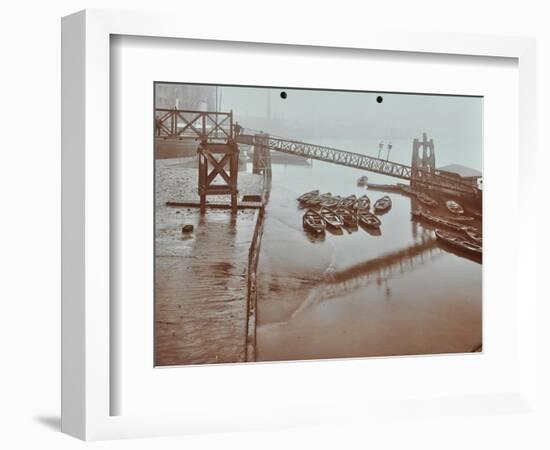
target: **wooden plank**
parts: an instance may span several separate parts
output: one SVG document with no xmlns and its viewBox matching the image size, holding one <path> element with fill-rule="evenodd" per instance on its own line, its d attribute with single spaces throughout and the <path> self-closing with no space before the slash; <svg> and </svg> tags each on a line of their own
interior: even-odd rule
<svg viewBox="0 0 550 450">
<path fill-rule="evenodd" d="M 188 201 L 172 201 L 166 202 L 166 205 L 172 207 L 184 207 L 201 208 L 201 202 L 197 200 L 190 200 Z M 247 202 L 241 201 L 237 203 L 237 209 L 257 209 L 261 208 L 262 204 L 261 202 Z M 207 208 L 220 209 L 231 209 L 232 205 L 230 203 L 206 202 L 205 205 Z"/>
</svg>

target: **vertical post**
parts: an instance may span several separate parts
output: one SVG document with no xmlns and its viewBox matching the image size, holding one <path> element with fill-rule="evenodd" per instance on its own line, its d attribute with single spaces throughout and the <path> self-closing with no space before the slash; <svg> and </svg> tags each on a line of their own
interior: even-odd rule
<svg viewBox="0 0 550 450">
<path fill-rule="evenodd" d="M 431 168 L 431 170 L 435 171 L 436 167 L 435 156 L 435 150 L 434 145 L 433 138 L 429 140 L 429 144 L 430 152 L 429 164 Z"/>
<path fill-rule="evenodd" d="M 238 183 L 237 185 L 238 173 L 239 148 L 237 143 L 233 143 L 231 148 L 232 154 L 230 160 L 230 178 L 231 184 L 230 188 L 231 194 L 231 208 L 233 213 L 237 213 L 237 201 Z"/>
<path fill-rule="evenodd" d="M 200 213 L 203 214 L 205 213 L 206 205 L 206 192 L 207 188 L 206 184 L 207 182 L 208 166 L 207 159 L 203 153 L 204 149 L 201 142 L 198 149 L 199 155 L 199 181 L 198 179 L 199 186 L 200 208 Z"/>
<path fill-rule="evenodd" d="M 419 165 L 419 149 L 421 144 L 417 138 L 416 137 L 413 141 L 412 155 L 411 166 L 411 181 L 410 183 L 411 187 L 414 187 L 416 183 L 415 182 L 416 172 Z"/>
<path fill-rule="evenodd" d="M 175 107 L 174 109 L 171 113 L 171 130 L 170 132 L 171 136 L 169 137 L 173 137 L 176 133 L 176 122 Z"/>
<path fill-rule="evenodd" d="M 261 134 L 255 134 L 254 137 L 254 143 L 253 164 L 253 174 L 259 174 L 260 172 L 261 150 L 260 143 L 261 145 Z"/>
<path fill-rule="evenodd" d="M 427 166 L 428 164 L 428 136 L 425 132 L 423 133 L 422 134 L 422 166 L 423 168 Z"/>
<path fill-rule="evenodd" d="M 268 147 L 269 141 L 269 135 L 264 133 L 263 137 L 263 142 L 265 146 L 263 155 L 264 159 L 263 167 L 264 177 L 264 191 L 269 185 L 269 190 L 271 187 L 272 172 L 271 159 L 271 153 Z"/>
</svg>

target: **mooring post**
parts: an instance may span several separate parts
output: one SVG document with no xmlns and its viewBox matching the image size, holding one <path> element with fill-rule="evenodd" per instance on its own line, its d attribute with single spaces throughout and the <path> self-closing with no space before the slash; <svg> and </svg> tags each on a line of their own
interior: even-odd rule
<svg viewBox="0 0 550 450">
<path fill-rule="evenodd" d="M 233 153 L 230 159 L 230 186 L 231 194 L 231 208 L 233 213 L 237 213 L 238 204 L 237 202 L 238 186 L 237 182 L 238 178 L 239 150 L 238 143 L 234 142 L 230 145 L 233 147 L 232 150 Z"/>
<path fill-rule="evenodd" d="M 205 155 L 203 145 L 206 143 L 201 141 L 197 150 L 199 155 L 198 157 L 199 161 L 198 174 L 198 187 L 200 202 L 200 213 L 203 214 L 205 213 L 206 205 L 207 183 L 208 164 L 207 159 Z"/>
</svg>

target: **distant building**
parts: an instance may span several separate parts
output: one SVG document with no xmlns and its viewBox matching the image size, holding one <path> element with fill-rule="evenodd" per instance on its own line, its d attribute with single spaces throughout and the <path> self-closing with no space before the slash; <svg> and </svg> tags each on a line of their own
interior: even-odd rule
<svg viewBox="0 0 550 450">
<path fill-rule="evenodd" d="M 197 111 L 215 111 L 216 107 L 216 90 L 215 86 L 186 85 L 182 84 L 163 84 L 159 83 L 155 85 L 155 108 L 199 110 Z"/>
<path fill-rule="evenodd" d="M 482 190 L 482 173 L 474 169 L 458 164 L 452 164 L 450 165 L 444 166 L 437 169 L 440 174 L 448 176 L 458 178 L 475 186 Z"/>
</svg>

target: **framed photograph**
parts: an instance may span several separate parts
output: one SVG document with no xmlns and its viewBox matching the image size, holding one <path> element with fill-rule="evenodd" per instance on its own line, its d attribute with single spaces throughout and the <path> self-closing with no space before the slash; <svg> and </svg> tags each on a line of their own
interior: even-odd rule
<svg viewBox="0 0 550 450">
<path fill-rule="evenodd" d="M 85 11 L 63 18 L 63 378 L 62 429 L 85 440 L 331 423 L 418 414 L 492 414 L 506 408 L 518 413 L 532 410 L 536 392 L 535 275 L 527 266 L 535 248 L 534 236 L 515 236 L 501 226 L 517 216 L 534 225 L 532 186 L 528 175 L 534 164 L 534 42 L 528 39 L 371 31 L 362 36 L 289 33 L 267 28 L 262 35 L 223 23 L 207 32 L 196 24 L 182 29 L 176 19 L 165 15 Z"/>
<path fill-rule="evenodd" d="M 483 97 L 479 97 L 168 83 L 155 83 L 155 366 L 160 366 L 475 352 L 482 352 L 482 161 Z M 430 125 L 430 137 L 421 130 Z"/>
</svg>

